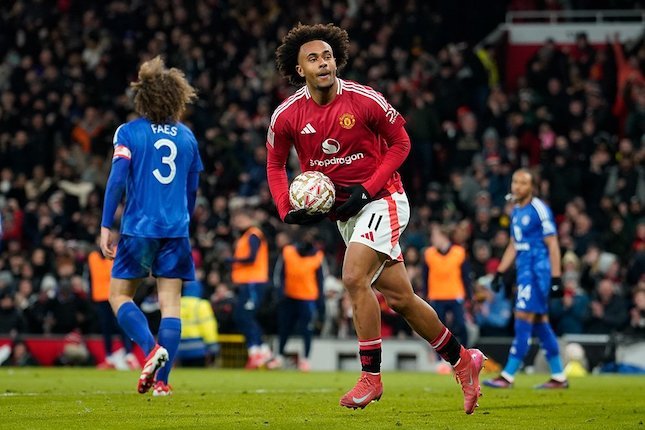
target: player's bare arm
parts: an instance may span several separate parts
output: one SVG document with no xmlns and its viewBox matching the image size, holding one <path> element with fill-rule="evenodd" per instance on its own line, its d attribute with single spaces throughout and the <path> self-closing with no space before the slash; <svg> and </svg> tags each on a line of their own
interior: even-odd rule
<svg viewBox="0 0 645 430">
<path fill-rule="evenodd" d="M 552 235 L 544 238 L 544 241 L 548 249 L 551 266 L 551 273 L 552 277 L 561 277 L 561 253 L 558 241 L 556 235 Z"/>
<path fill-rule="evenodd" d="M 511 238 L 505 250 L 500 263 L 498 267 L 498 272 L 505 273 L 510 267 L 513 263 L 515 259 L 516 255 L 515 241 Z"/>
</svg>

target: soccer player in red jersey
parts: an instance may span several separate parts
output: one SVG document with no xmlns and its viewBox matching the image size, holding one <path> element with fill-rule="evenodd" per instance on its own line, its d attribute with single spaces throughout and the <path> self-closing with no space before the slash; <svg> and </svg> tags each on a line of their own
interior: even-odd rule
<svg viewBox="0 0 645 430">
<path fill-rule="evenodd" d="M 292 210 L 288 196 L 288 181 L 285 167 L 292 145 L 296 149 L 302 171 L 317 170 L 327 175 L 334 183 L 338 191 L 336 204 L 329 216 L 337 222 L 339 230 L 347 246 L 342 274 L 343 282 L 353 303 L 355 328 L 358 336 L 362 373 L 356 385 L 340 399 L 340 405 L 350 408 L 363 408 L 373 400 L 379 400 L 383 392 L 380 373 L 381 355 L 380 308 L 372 286 L 383 293 L 390 307 L 403 316 L 413 329 L 431 344 L 443 358 L 453 365 L 464 394 L 464 407 L 467 414 L 474 412 L 480 394 L 479 375 L 485 356 L 477 349 L 466 350 L 440 321 L 432 307 L 414 293 L 403 262 L 398 239 L 409 221 L 409 205 L 397 170 L 409 153 L 410 140 L 404 128 L 405 121 L 381 94 L 370 88 L 337 77 L 337 70 L 345 65 L 348 57 L 349 39 L 346 31 L 331 24 L 305 25 L 299 24 L 287 33 L 276 53 L 277 69 L 293 84 L 303 86 L 276 108 L 272 116 L 267 136 L 267 172 L 269 185 L 281 218 L 287 223 L 305 225 L 319 221 L 327 215 L 309 215 L 303 210 Z"/>
</svg>

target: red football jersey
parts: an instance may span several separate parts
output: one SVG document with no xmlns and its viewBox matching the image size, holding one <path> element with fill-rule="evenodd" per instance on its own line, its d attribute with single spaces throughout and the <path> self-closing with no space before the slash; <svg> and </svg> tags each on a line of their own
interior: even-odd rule
<svg viewBox="0 0 645 430">
<path fill-rule="evenodd" d="M 337 187 L 362 184 L 372 197 L 403 190 L 400 177 L 396 171 L 409 151 L 409 139 L 403 128 L 405 120 L 386 100 L 381 94 L 369 87 L 350 81 L 338 79 L 337 95 L 331 103 L 321 106 L 314 101 L 306 85 L 301 88 L 277 107 L 272 116 L 267 136 L 267 147 L 268 151 L 267 170 L 268 181 L 281 218 L 291 209 L 288 197 L 288 184 L 285 167 L 291 147 L 295 147 L 302 171 L 320 171 L 329 177 Z M 389 171 L 383 172 L 382 168 L 389 168 L 383 161 L 389 148 L 388 143 L 400 138 L 402 132 L 407 140 L 402 159 Z M 337 192 L 337 205 L 349 196 Z"/>
</svg>

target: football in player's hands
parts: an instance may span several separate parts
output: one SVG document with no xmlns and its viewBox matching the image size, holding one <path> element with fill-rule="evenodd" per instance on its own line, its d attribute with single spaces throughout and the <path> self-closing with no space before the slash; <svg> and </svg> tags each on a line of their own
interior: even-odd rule
<svg viewBox="0 0 645 430">
<path fill-rule="evenodd" d="M 310 214 L 324 214 L 330 211 L 335 201 L 335 187 L 331 179 L 321 172 L 315 171 L 306 171 L 295 177 L 289 188 L 289 200 L 292 208 L 296 210 L 305 210 Z"/>
</svg>

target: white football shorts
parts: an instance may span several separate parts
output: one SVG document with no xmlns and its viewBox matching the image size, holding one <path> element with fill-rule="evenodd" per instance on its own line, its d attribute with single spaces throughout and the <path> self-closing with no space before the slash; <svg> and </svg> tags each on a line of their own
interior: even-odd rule
<svg viewBox="0 0 645 430">
<path fill-rule="evenodd" d="M 406 193 L 397 192 L 369 203 L 363 207 L 359 213 L 346 221 L 337 221 L 339 231 L 346 245 L 352 242 L 362 243 L 380 253 L 387 255 L 393 260 L 404 261 L 399 241 L 400 236 L 408 224 L 410 216 L 410 207 Z"/>
</svg>

